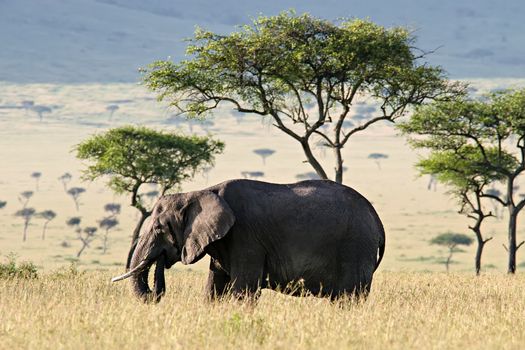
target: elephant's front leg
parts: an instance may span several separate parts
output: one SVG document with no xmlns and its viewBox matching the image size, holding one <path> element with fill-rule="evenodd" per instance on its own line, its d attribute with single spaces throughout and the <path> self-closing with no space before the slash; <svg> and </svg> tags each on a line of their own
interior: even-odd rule
<svg viewBox="0 0 525 350">
<path fill-rule="evenodd" d="M 216 300 L 220 298 L 227 292 L 230 285 L 230 278 L 228 274 L 217 265 L 216 261 L 212 258 L 210 262 L 210 266 L 208 279 L 206 287 L 206 292 L 209 300 Z"/>
</svg>

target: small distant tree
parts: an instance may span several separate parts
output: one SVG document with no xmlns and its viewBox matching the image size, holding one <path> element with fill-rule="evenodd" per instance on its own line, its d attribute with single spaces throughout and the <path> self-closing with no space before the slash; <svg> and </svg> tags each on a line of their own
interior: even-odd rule
<svg viewBox="0 0 525 350">
<path fill-rule="evenodd" d="M 435 174 L 430 174 L 429 177 L 429 181 L 427 185 L 427 190 L 429 190 L 429 192 L 432 188 L 435 192 L 437 189 L 437 180 Z"/>
<path fill-rule="evenodd" d="M 70 173 L 66 172 L 57 179 L 63 184 L 64 190 L 67 194 L 67 184 L 71 181 L 72 177 L 72 176 Z"/>
<path fill-rule="evenodd" d="M 75 234 L 78 235 L 81 229 L 80 230 L 81 217 L 71 217 L 66 221 L 66 225 L 75 229 Z"/>
<path fill-rule="evenodd" d="M 34 106 L 34 101 L 30 100 L 24 100 L 22 101 L 21 102 L 21 106 L 25 111 L 27 115 L 27 111 L 33 106 Z"/>
<path fill-rule="evenodd" d="M 393 122 L 405 113 L 408 107 L 430 100 L 451 98 L 465 89 L 462 84 L 448 82 L 441 68 L 433 67 L 422 59 L 426 54 L 414 48 L 415 37 L 406 28 L 396 27 L 388 29 L 366 20 L 356 19 L 344 20 L 334 23 L 305 14 L 299 16 L 292 12 L 285 12 L 276 16 L 256 18 L 252 24 L 240 27 L 239 31 L 224 35 L 197 29 L 187 49 L 187 59 L 180 62 L 158 61 L 145 68 L 145 84 L 182 113 L 187 113 L 190 117 L 206 115 L 221 105 L 228 105 L 237 111 L 272 120 L 274 126 L 297 142 L 303 151 L 307 161 L 321 179 L 329 179 L 328 174 L 311 150 L 318 138 L 322 138 L 325 146 L 333 151 L 335 163 L 335 181 L 341 183 L 343 179 L 343 149 L 351 137 L 364 131 L 374 124 L 383 121 Z M 375 115 L 360 124 L 343 128 L 344 122 L 350 118 L 355 106 L 366 99 L 379 106 Z M 324 130 L 325 123 L 333 127 Z"/>
<path fill-rule="evenodd" d="M 39 189 L 39 181 L 42 175 L 42 173 L 40 172 L 33 172 L 31 175 L 31 177 L 35 179 L 36 186 L 35 188 L 37 192 Z"/>
<path fill-rule="evenodd" d="M 378 167 L 378 169 L 381 169 L 381 167 L 380 163 L 381 159 L 388 159 L 388 155 L 381 153 L 372 153 L 368 155 L 369 160 L 370 159 L 374 159 Z"/>
<path fill-rule="evenodd" d="M 448 233 L 444 233 L 437 236 L 433 238 L 429 243 L 442 246 L 449 248 L 449 254 L 445 262 L 446 269 L 447 273 L 449 271 L 449 267 L 453 254 L 457 252 L 462 252 L 457 246 L 462 245 L 468 246 L 473 242 L 472 238 L 466 235 L 457 233 Z"/>
<path fill-rule="evenodd" d="M 111 104 L 106 107 L 106 111 L 110 112 L 109 113 L 109 120 L 111 120 L 113 115 L 119 108 L 119 106 L 115 104 Z"/>
<path fill-rule="evenodd" d="M 51 113 L 52 111 L 52 109 L 50 107 L 42 105 L 32 105 L 30 108 L 30 110 L 34 111 L 39 116 L 39 120 L 42 121 L 43 119 L 44 113 Z"/>
<path fill-rule="evenodd" d="M 104 210 L 110 214 L 110 217 L 114 217 L 119 214 L 120 214 L 121 210 L 121 205 L 117 203 L 109 203 L 104 206 Z"/>
<path fill-rule="evenodd" d="M 79 229 L 77 238 L 81 241 L 82 245 L 80 249 L 77 253 L 77 258 L 79 258 L 84 251 L 95 238 L 95 234 L 98 229 L 96 228 L 98 227 L 85 227 L 84 230 L 80 230 Z"/>
<path fill-rule="evenodd" d="M 67 190 L 67 193 L 71 196 L 74 201 L 76 208 L 77 211 L 79 211 L 79 199 L 80 195 L 86 191 L 84 188 L 78 187 L 74 187 Z"/>
<path fill-rule="evenodd" d="M 266 148 L 261 148 L 263 149 L 255 149 L 253 152 L 257 155 L 261 157 L 263 162 L 263 165 L 265 165 L 266 159 L 275 153 L 275 150 L 270 149 Z"/>
<path fill-rule="evenodd" d="M 139 196 L 140 187 L 145 184 L 158 184 L 160 188 L 160 194 L 164 195 L 168 190 L 178 187 L 185 180 L 192 178 L 196 172 L 201 171 L 203 167 L 213 165 L 215 155 L 223 152 L 224 144 L 209 137 L 186 136 L 175 133 L 161 132 L 142 127 L 126 126 L 110 130 L 106 133 L 95 135 L 76 146 L 77 157 L 91 162 L 84 172 L 84 178 L 88 180 L 94 180 L 101 177 L 107 177 L 109 187 L 118 193 L 129 193 L 131 197 L 131 205 L 142 213 L 133 233 L 131 246 L 128 256 L 127 267 L 129 267 L 131 256 L 140 233 L 141 228 L 144 222 L 151 213 L 151 208 L 147 208 Z"/>
<path fill-rule="evenodd" d="M 34 193 L 33 191 L 23 191 L 25 192 L 21 192 L 18 198 L 24 209 L 25 208 L 26 208 L 28 204 L 29 200 L 30 200 Z"/>
<path fill-rule="evenodd" d="M 52 210 L 46 210 L 37 214 L 37 216 L 43 218 L 45 221 L 42 232 L 42 240 L 46 239 L 45 238 L 45 235 L 48 223 L 53 220 L 56 216 L 56 213 Z"/>
<path fill-rule="evenodd" d="M 298 174 L 296 175 L 296 179 L 301 181 L 304 180 L 316 180 L 320 179 L 318 174 L 314 172 L 306 172 L 308 173 L 304 173 Z"/>
<path fill-rule="evenodd" d="M 108 246 L 107 244 L 108 240 L 108 234 L 111 229 L 118 225 L 118 220 L 114 217 L 106 217 L 99 222 L 99 226 L 100 228 L 105 230 L 105 232 L 103 238 L 103 254 L 106 254 Z"/>
<path fill-rule="evenodd" d="M 142 196 L 146 197 L 149 200 L 150 204 L 153 204 L 156 198 L 159 196 L 160 192 L 156 190 L 152 190 L 143 194 Z"/>
<path fill-rule="evenodd" d="M 27 229 L 29 225 L 31 220 L 35 213 L 36 212 L 34 208 L 28 208 L 24 207 L 24 208 L 20 210 L 15 213 L 15 216 L 23 218 L 24 222 L 23 237 L 23 241 L 25 242 L 27 238 Z"/>
<path fill-rule="evenodd" d="M 7 202 L 8 201 L 0 201 L 0 209 L 4 208 L 6 206 Z"/>
<path fill-rule="evenodd" d="M 244 171 L 240 173 L 244 178 L 248 178 L 255 179 L 264 177 L 265 173 L 261 171 Z"/>
</svg>

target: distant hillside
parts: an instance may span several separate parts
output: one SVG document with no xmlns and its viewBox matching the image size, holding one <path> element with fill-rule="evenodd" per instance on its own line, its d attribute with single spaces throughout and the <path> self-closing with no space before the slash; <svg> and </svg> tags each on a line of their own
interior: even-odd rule
<svg viewBox="0 0 525 350">
<path fill-rule="evenodd" d="M 258 14 L 271 15 L 294 7 L 298 13 L 309 12 L 315 16 L 331 19 L 342 17 L 367 17 L 383 25 L 405 25 L 414 29 L 418 38 L 417 46 L 425 50 L 439 49 L 429 57 L 429 63 L 442 65 L 454 78 L 525 77 L 525 21 L 521 18 L 525 12 L 525 2 L 518 0 L 499 2 L 488 0 L 442 0 L 438 2 L 408 0 L 386 1 L 327 0 L 317 1 L 285 0 L 276 1 L 206 0 L 77 0 L 73 1 L 53 0 L 0 0 L 0 81 L 19 82 L 52 82 L 67 83 L 90 82 L 130 82 L 139 80 L 138 68 L 154 60 L 170 57 L 177 59 L 182 57 L 185 45 L 181 40 L 191 36 L 196 25 L 224 33 L 234 30 L 236 25 L 245 23 Z"/>
</svg>

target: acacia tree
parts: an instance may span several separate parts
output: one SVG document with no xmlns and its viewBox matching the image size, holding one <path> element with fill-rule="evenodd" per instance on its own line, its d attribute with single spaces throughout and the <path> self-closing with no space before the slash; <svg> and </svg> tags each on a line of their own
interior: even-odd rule
<svg viewBox="0 0 525 350">
<path fill-rule="evenodd" d="M 464 90 L 461 84 L 447 81 L 441 68 L 430 66 L 421 60 L 426 54 L 413 49 L 414 36 L 400 26 L 388 29 L 366 20 L 352 19 L 335 24 L 306 14 L 297 17 L 292 11 L 271 17 L 260 17 L 236 32 L 226 35 L 220 35 L 198 28 L 187 49 L 189 59 L 176 63 L 169 61 L 156 61 L 143 71 L 145 84 L 182 113 L 191 117 L 204 116 L 222 104 L 230 104 L 235 111 L 271 118 L 273 125 L 299 143 L 308 162 L 322 179 L 328 179 L 328 174 L 311 150 L 320 141 L 334 152 L 335 181 L 343 182 L 343 163 L 342 150 L 352 136 L 381 121 L 393 121 L 402 116 L 410 105 L 419 104 L 429 99 L 447 99 Z M 376 114 L 356 125 L 345 123 L 352 116 L 354 104 L 371 98 L 379 107 Z"/>
<path fill-rule="evenodd" d="M 77 258 L 80 258 L 81 254 L 82 254 L 86 247 L 89 247 L 89 245 L 95 238 L 95 234 L 97 230 L 97 227 L 88 226 L 90 227 L 85 227 L 84 230 L 78 230 L 78 239 L 81 241 L 82 245 L 80 249 L 77 253 Z"/>
<path fill-rule="evenodd" d="M 99 222 L 99 226 L 100 228 L 105 230 L 105 232 L 103 238 L 103 250 L 102 254 L 106 254 L 108 245 L 107 246 L 109 230 L 113 228 L 118 225 L 118 221 L 115 217 L 114 215 L 109 217 L 104 218 Z"/>
<path fill-rule="evenodd" d="M 121 205 L 117 203 L 108 203 L 104 206 L 104 210 L 110 214 L 110 217 L 115 217 L 119 214 L 120 214 L 121 209 Z"/>
<path fill-rule="evenodd" d="M 19 210 L 15 213 L 15 216 L 23 218 L 24 222 L 23 237 L 23 241 L 25 242 L 27 238 L 27 229 L 33 216 L 36 212 L 34 208 L 30 208 L 24 207 L 23 209 Z"/>
<path fill-rule="evenodd" d="M 86 191 L 84 188 L 80 187 L 73 187 L 68 190 L 67 189 L 67 194 L 69 194 L 72 198 L 74 200 L 75 206 L 77 211 L 79 211 L 79 199 L 80 195 Z"/>
<path fill-rule="evenodd" d="M 409 120 L 399 125 L 402 132 L 410 136 L 412 145 L 418 148 L 425 148 L 445 150 L 454 150 L 469 147 L 480 156 L 472 163 L 479 175 L 490 172 L 497 176 L 497 180 L 505 185 L 505 190 L 501 196 L 487 190 L 481 193 L 482 198 L 491 198 L 507 208 L 509 214 L 508 229 L 508 273 L 516 273 L 516 254 L 518 250 L 525 242 L 517 243 L 517 223 L 518 215 L 525 206 L 525 198 L 520 199 L 517 195 L 515 185 L 520 177 L 525 175 L 525 89 L 499 91 L 485 96 L 479 100 L 474 100 L 463 97 L 453 101 L 434 103 L 418 108 Z"/>
<path fill-rule="evenodd" d="M 18 198 L 24 209 L 25 208 L 26 208 L 29 202 L 29 201 L 33 195 L 34 194 L 33 191 L 23 191 L 25 192 L 21 192 Z"/>
<path fill-rule="evenodd" d="M 430 242 L 432 244 L 444 246 L 449 249 L 449 254 L 445 262 L 446 270 L 448 272 L 452 257 L 454 253 L 459 252 L 458 245 L 464 245 L 468 246 L 472 243 L 472 239 L 468 236 L 463 234 L 457 233 L 453 233 L 447 232 L 449 233 L 444 233 L 437 236 L 433 238 Z"/>
<path fill-rule="evenodd" d="M 47 226 L 51 220 L 52 221 L 56 216 L 56 213 L 52 210 L 44 210 L 36 215 L 46 220 L 43 226 L 42 235 L 41 237 L 43 241 L 44 240 L 47 227 Z"/>
<path fill-rule="evenodd" d="M 213 165 L 215 156 L 223 152 L 224 144 L 209 137 L 187 136 L 175 133 L 161 132 L 143 127 L 126 126 L 109 130 L 105 133 L 92 136 L 76 146 L 77 157 L 90 162 L 84 172 L 84 178 L 88 180 L 94 180 L 101 177 L 108 177 L 108 187 L 118 193 L 129 193 L 131 197 L 131 206 L 135 207 L 142 214 L 133 232 L 131 246 L 128 256 L 127 267 L 129 267 L 131 257 L 143 223 L 151 215 L 151 208 L 147 208 L 139 195 L 139 190 L 143 184 L 158 184 L 160 188 L 160 194 L 164 195 L 168 190 L 178 187 L 183 181 L 191 178 L 204 167 Z"/>
<path fill-rule="evenodd" d="M 71 181 L 72 177 L 72 176 L 70 173 L 66 172 L 57 179 L 62 183 L 65 192 L 67 193 L 67 184 Z"/>
<path fill-rule="evenodd" d="M 75 232 L 77 236 L 79 236 L 81 235 L 81 231 L 80 224 L 82 219 L 80 218 L 82 217 L 71 217 L 66 221 L 66 225 L 75 229 Z"/>
<path fill-rule="evenodd" d="M 502 180 L 502 176 L 496 172 L 484 166 L 479 166 L 483 161 L 483 156 L 477 148 L 470 145 L 462 145 L 456 148 L 451 144 L 448 150 L 431 148 L 431 153 L 416 164 L 420 173 L 433 175 L 435 180 L 443 183 L 450 188 L 449 193 L 458 199 L 460 206 L 459 213 L 464 215 L 473 220 L 475 224 L 467 226 L 476 235 L 477 245 L 475 260 L 475 271 L 479 276 L 481 268 L 481 260 L 485 244 L 493 238 L 484 238 L 481 229 L 483 221 L 488 217 L 494 216 L 491 211 L 487 212 L 482 205 L 483 195 L 487 186 L 495 181 Z M 493 161 L 500 157 L 497 148 L 493 147 L 485 149 L 486 155 Z M 512 156 L 506 154 L 507 167 L 511 167 L 514 162 Z"/>
<path fill-rule="evenodd" d="M 40 172 L 33 172 L 31 175 L 32 178 L 35 179 L 35 190 L 38 191 L 39 189 L 39 181 L 42 175 L 42 173 Z"/>
</svg>

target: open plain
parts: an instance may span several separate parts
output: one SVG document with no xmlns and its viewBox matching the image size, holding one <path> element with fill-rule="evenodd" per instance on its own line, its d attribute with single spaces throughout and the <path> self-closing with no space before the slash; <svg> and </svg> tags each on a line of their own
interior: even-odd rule
<svg viewBox="0 0 525 350">
<path fill-rule="evenodd" d="M 75 158 L 74 146 L 88 136 L 118 126 L 132 124 L 188 133 L 211 134 L 227 143 L 225 153 L 216 158 L 216 166 L 182 185 L 181 192 L 198 189 L 251 172 L 263 172 L 258 180 L 285 183 L 312 176 L 298 145 L 275 129 L 268 121 L 236 114 L 225 108 L 218 111 L 209 123 L 189 122 L 175 115 L 142 87 L 132 84 L 84 84 L 74 85 L 1 83 L 0 88 L 0 201 L 8 202 L 0 211 L 0 260 L 5 263 L 13 252 L 18 262 L 32 261 L 38 269 L 38 277 L 33 279 L 15 278 L 0 279 L 0 349 L 178 348 L 183 349 L 251 348 L 274 349 L 305 348 L 340 349 L 344 348 L 383 349 L 428 348 L 519 349 L 524 343 L 525 281 L 521 272 L 525 267 L 524 255 L 518 254 L 518 275 L 506 276 L 506 254 L 502 245 L 506 242 L 505 219 L 488 219 L 484 233 L 495 238 L 486 246 L 481 277 L 474 276 L 474 245 L 454 255 L 450 274 L 444 274 L 445 249 L 429 244 L 430 239 L 440 233 L 451 231 L 469 234 L 467 218 L 457 213 L 457 205 L 442 186 L 428 188 L 429 178 L 418 177 L 413 165 L 419 157 L 390 124 L 376 125 L 350 142 L 344 153 L 346 169 L 344 183 L 358 190 L 373 203 L 384 223 L 387 236 L 386 256 L 376 275 L 371 294 L 367 301 L 343 300 L 334 303 L 314 297 L 294 298 L 265 290 L 257 305 L 228 299 L 218 303 L 205 303 L 202 290 L 206 279 L 207 259 L 190 266 L 177 265 L 167 272 L 167 295 L 159 305 L 142 305 L 133 297 L 126 282 L 110 284 L 110 277 L 122 272 L 132 230 L 138 217 L 127 196 L 113 194 L 102 181 L 86 182 L 81 179 L 84 164 Z M 104 254 L 102 248 L 102 231 L 80 257 L 75 256 L 81 247 L 74 228 L 65 224 L 70 217 L 81 216 L 81 227 L 94 226 L 107 214 L 104 210 L 105 203 L 120 203 L 119 226 L 109 232 L 108 251 Z M 41 237 L 44 220 L 35 216 L 29 224 L 27 241 L 22 241 L 23 219 L 14 215 L 23 205 L 21 195 L 25 190 L 34 192 L 27 205 L 37 211 L 54 210 L 58 216 L 48 224 L 45 241 Z M 478 92 L 509 86 L 523 86 L 525 82 L 518 80 L 474 80 Z M 67 187 L 84 187 L 78 211 L 59 178 L 65 173 L 73 175 Z M 33 110 L 23 107 L 24 101 L 51 108 L 40 117 Z M 264 161 L 252 151 L 263 148 L 272 148 L 276 152 Z M 325 164 L 330 164 L 331 156 L 319 148 L 315 150 Z M 379 163 L 367 157 L 373 152 L 389 155 Z M 525 226 L 518 222 L 518 237 L 525 238 Z M 112 115 L 107 108 L 110 104 L 120 106 Z M 33 172 L 41 172 L 37 186 Z M 146 185 L 143 193 L 155 188 Z"/>
</svg>

